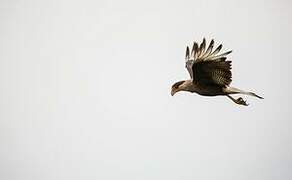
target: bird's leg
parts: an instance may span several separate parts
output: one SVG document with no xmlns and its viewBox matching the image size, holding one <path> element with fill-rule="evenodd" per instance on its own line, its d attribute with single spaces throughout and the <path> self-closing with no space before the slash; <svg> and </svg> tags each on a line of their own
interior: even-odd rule
<svg viewBox="0 0 292 180">
<path fill-rule="evenodd" d="M 247 106 L 249 105 L 245 102 L 247 101 L 244 101 L 242 97 L 240 97 L 237 99 L 235 99 L 231 96 L 227 94 L 227 97 L 231 99 L 234 103 L 241 105 Z"/>
</svg>

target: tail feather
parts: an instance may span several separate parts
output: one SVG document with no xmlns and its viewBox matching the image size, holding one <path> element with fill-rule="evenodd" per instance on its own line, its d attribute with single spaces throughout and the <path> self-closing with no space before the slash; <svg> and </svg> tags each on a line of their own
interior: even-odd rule
<svg viewBox="0 0 292 180">
<path fill-rule="evenodd" d="M 244 91 L 237 88 L 232 87 L 228 87 L 227 89 L 226 87 L 226 92 L 229 94 L 243 94 L 248 95 L 259 98 L 260 99 L 264 99 L 264 98 L 252 92 Z"/>
<path fill-rule="evenodd" d="M 264 98 L 252 92 L 247 92 L 247 95 L 250 95 L 256 97 L 260 99 L 264 99 Z"/>
</svg>

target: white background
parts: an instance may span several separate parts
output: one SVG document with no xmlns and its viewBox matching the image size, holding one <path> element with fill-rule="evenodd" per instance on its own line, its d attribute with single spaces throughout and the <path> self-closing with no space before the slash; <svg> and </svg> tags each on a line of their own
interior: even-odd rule
<svg viewBox="0 0 292 180">
<path fill-rule="evenodd" d="M 288 0 L 232 0 L 214 1 L 210 0 L 170 1 L 155 0 L 139 1 L 104 1 L 98 0 L 86 1 L 58 0 L 54 1 L 2 0 L 0 4 L 1 10 L 0 49 L 0 180 L 78 180 L 194 180 L 287 180 L 292 179 L 292 146 L 291 85 L 292 2 Z M 258 93 L 264 100 L 246 97 L 251 106 L 245 107 L 236 105 L 226 97 L 203 97 L 196 94 L 178 93 L 174 97 L 170 97 L 170 88 L 174 82 L 190 78 L 184 66 L 185 47 L 195 41 L 201 41 L 203 37 L 224 45 L 224 50 L 234 50 L 229 57 L 233 62 L 233 86 Z"/>
</svg>

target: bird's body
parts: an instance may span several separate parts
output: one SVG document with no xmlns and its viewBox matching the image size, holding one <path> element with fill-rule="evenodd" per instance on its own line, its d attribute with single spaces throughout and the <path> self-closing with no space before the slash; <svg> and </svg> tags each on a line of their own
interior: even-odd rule
<svg viewBox="0 0 292 180">
<path fill-rule="evenodd" d="M 171 95 L 173 95 L 179 91 L 187 91 L 192 93 L 196 93 L 205 96 L 213 96 L 224 95 L 230 98 L 234 102 L 241 105 L 248 105 L 241 97 L 237 99 L 232 98 L 229 94 L 244 94 L 262 98 L 254 93 L 245 91 L 229 86 L 231 82 L 232 73 L 231 72 L 231 61 L 226 61 L 226 55 L 230 54 L 233 51 L 229 51 L 218 55 L 223 45 L 219 45 L 214 51 L 212 51 L 214 43 L 213 39 L 206 50 L 206 41 L 204 38 L 200 46 L 195 42 L 191 52 L 191 55 L 188 46 L 186 52 L 186 67 L 192 79 L 176 82 L 172 87 Z"/>
<path fill-rule="evenodd" d="M 211 85 L 207 85 L 203 84 L 195 83 L 191 80 L 186 80 L 182 85 L 182 86 L 185 90 L 190 92 L 199 94 L 205 96 L 210 96 L 225 95 L 224 88 L 220 87 L 221 86 Z"/>
</svg>

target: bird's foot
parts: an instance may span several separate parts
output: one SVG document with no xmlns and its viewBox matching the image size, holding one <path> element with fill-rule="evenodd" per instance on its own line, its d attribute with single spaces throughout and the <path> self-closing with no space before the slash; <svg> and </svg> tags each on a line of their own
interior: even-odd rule
<svg viewBox="0 0 292 180">
<path fill-rule="evenodd" d="M 246 103 L 246 101 L 244 101 L 242 97 L 239 97 L 238 100 L 237 98 L 235 102 L 240 105 L 248 106 L 249 104 Z"/>
</svg>

